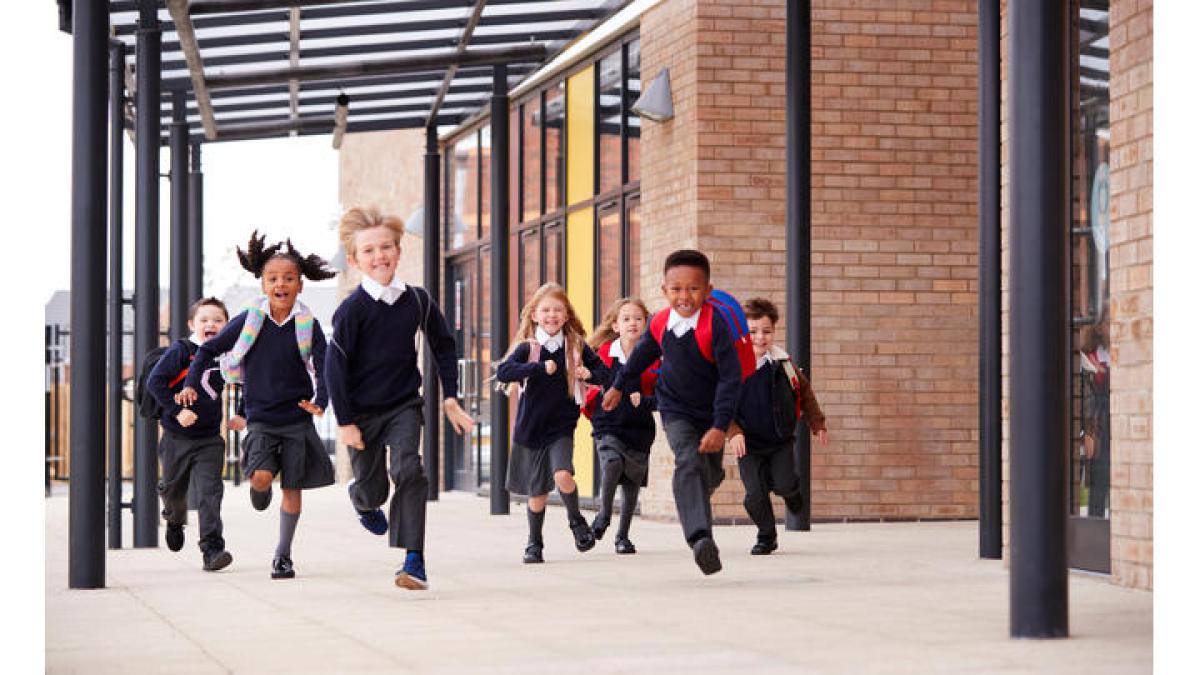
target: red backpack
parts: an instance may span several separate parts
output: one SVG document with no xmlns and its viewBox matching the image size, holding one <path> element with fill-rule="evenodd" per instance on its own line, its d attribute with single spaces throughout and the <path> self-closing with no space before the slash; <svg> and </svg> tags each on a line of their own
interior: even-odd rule
<svg viewBox="0 0 1200 675">
<path fill-rule="evenodd" d="M 642 396 L 652 396 L 656 382 L 661 360 L 657 360 L 641 374 L 640 382 Z M 590 420 L 599 404 L 602 392 L 602 387 L 592 384 L 587 390 L 585 402 L 581 409 L 582 414 Z M 614 359 L 611 354 L 611 346 L 618 337 L 601 345 L 596 353 L 610 369 L 613 365 Z"/>
<path fill-rule="evenodd" d="M 712 323 L 714 314 L 720 316 L 729 329 L 741 368 L 741 380 L 744 381 L 757 370 L 757 363 L 744 312 L 738 302 L 728 293 L 719 289 L 715 289 L 702 306 L 695 331 L 697 344 L 705 359 L 715 364 L 715 360 L 712 351 Z M 670 307 L 658 311 L 650 320 L 650 332 L 661 346 L 670 312 Z"/>
</svg>

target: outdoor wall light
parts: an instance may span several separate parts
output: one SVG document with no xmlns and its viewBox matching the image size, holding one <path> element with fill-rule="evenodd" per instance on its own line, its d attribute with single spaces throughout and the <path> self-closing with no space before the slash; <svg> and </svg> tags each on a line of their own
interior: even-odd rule
<svg viewBox="0 0 1200 675">
<path fill-rule="evenodd" d="M 340 149 L 347 124 L 349 97 L 345 93 L 341 93 L 336 99 L 332 145 L 335 150 Z"/>
<path fill-rule="evenodd" d="M 658 122 L 662 122 L 673 118 L 674 114 L 671 92 L 669 70 L 664 67 L 649 84 L 646 89 L 633 105 L 631 110 L 641 116 Z"/>
</svg>

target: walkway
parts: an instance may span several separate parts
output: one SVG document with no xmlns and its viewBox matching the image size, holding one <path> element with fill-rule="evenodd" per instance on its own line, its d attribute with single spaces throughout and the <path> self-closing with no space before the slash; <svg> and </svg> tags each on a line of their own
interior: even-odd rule
<svg viewBox="0 0 1200 675">
<path fill-rule="evenodd" d="M 1008 576 L 1001 562 L 976 559 L 977 530 L 974 522 L 818 525 L 809 533 L 783 533 L 777 554 L 752 558 L 746 553 L 754 537 L 750 527 L 717 528 L 725 569 L 706 579 L 695 569 L 676 524 L 634 521 L 635 556 L 615 556 L 610 535 L 587 555 L 573 551 L 562 510 L 553 506 L 547 518 L 547 564 L 527 567 L 519 562 L 526 533 L 523 506 L 508 516 L 490 517 L 486 499 L 451 492 L 429 508 L 428 563 L 434 590 L 418 594 L 394 588 L 390 573 L 400 557 L 358 526 L 341 486 L 308 493 L 294 551 L 299 577 L 289 582 L 269 580 L 268 567 L 277 531 L 277 514 L 252 512 L 244 486 L 226 489 L 226 533 L 235 564 L 218 574 L 202 573 L 191 526 L 184 551 L 126 549 L 108 554 L 107 590 L 67 591 L 67 499 L 58 495 L 46 501 L 46 664 L 48 672 L 262 673 L 273 672 L 501 672 L 514 673 L 673 672 L 834 673 L 1025 672 L 1134 673 L 1151 671 L 1152 594 L 1114 587 L 1101 579 L 1072 574 L 1070 591 L 1071 640 L 1017 641 L 1008 640 Z"/>
</svg>

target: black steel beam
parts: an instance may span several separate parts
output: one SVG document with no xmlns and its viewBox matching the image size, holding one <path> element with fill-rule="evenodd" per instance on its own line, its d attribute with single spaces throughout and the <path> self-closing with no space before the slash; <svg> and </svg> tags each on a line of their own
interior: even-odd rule
<svg viewBox="0 0 1200 675">
<path fill-rule="evenodd" d="M 174 118 L 170 126 L 170 206 L 171 226 L 170 249 L 170 335 L 173 340 L 188 336 L 187 319 L 187 308 L 191 301 L 188 295 L 188 181 L 188 129 L 184 109 L 184 99 L 181 92 L 175 92 Z"/>
<path fill-rule="evenodd" d="M 440 160 L 436 127 L 427 127 L 424 175 L 423 236 L 424 272 L 423 285 L 435 303 L 440 303 L 440 266 L 441 262 L 440 231 Z M 425 351 L 424 372 L 424 455 L 428 477 L 428 500 L 433 501 L 439 499 L 440 479 L 440 456 L 438 451 L 440 431 L 439 414 L 439 377 L 436 360 L 431 349 L 427 347 Z"/>
<path fill-rule="evenodd" d="M 70 441 L 71 473 L 69 488 L 69 589 L 102 588 L 105 584 L 105 488 L 105 409 L 103 393 L 105 386 L 105 244 L 107 139 L 105 129 L 107 109 L 108 13 L 100 3 L 79 2 L 72 13 L 73 73 L 72 98 L 72 190 L 71 299 Z"/>
<path fill-rule="evenodd" d="M 787 252 L 786 280 L 787 352 L 812 382 L 811 355 L 811 17 L 811 0 L 786 0 L 786 80 Z M 803 493 L 803 505 L 798 513 L 787 512 L 786 530 L 811 530 L 811 437 L 807 424 L 802 422 L 796 437 L 794 451 L 797 472 Z"/>
<path fill-rule="evenodd" d="M 147 354 L 159 344 L 159 145 L 161 121 L 157 114 L 139 114 L 136 121 L 135 240 L 135 370 L 141 365 Z M 158 546 L 157 471 L 157 430 L 153 420 L 135 415 L 134 497 L 134 547 L 141 548 Z M 137 77 L 136 105 L 139 111 L 159 109 L 160 95 L 159 49 L 161 33 L 152 2 L 147 2 L 141 13 L 136 53 Z"/>
<path fill-rule="evenodd" d="M 978 70 L 979 283 L 979 554 L 981 558 L 998 559 L 1002 558 L 1002 479 L 1001 456 L 1002 423 L 1001 336 L 1001 228 L 1000 176 L 1001 156 L 1000 130 L 1001 90 L 1000 51 L 1000 0 L 979 0 Z"/>
<path fill-rule="evenodd" d="M 405 84 L 428 81 L 437 82 L 440 78 L 444 69 L 440 66 L 432 66 L 424 71 L 416 71 L 395 75 L 373 75 L 355 78 L 336 77 L 326 80 L 315 79 L 301 84 L 301 91 L 330 90 L 334 95 L 341 90 L 353 95 L 360 96 L 349 90 L 355 87 L 382 86 Z M 243 87 L 234 87 L 211 92 L 213 100 L 232 97 L 248 96 L 290 94 L 286 83 L 268 85 L 254 85 Z M 186 77 L 176 77 L 163 80 L 163 91 L 186 90 L 190 94 L 191 80 Z M 491 66 L 477 66 L 470 68 L 461 68 L 459 72 L 465 78 L 491 77 Z M 510 65 L 510 72 L 518 75 L 524 75 L 536 66 L 532 64 Z"/>
<path fill-rule="evenodd" d="M 114 40 L 109 47 L 110 62 L 109 79 L 110 165 L 109 258 L 108 337 L 108 512 L 108 549 L 122 548 L 122 506 L 123 394 L 122 390 L 124 357 L 123 350 L 123 192 L 124 108 L 124 73 L 126 58 L 125 44 Z"/>
<path fill-rule="evenodd" d="M 502 361 L 508 348 L 509 322 L 509 139 L 509 99 L 507 93 L 507 73 L 505 64 L 497 64 L 494 70 L 493 94 L 491 100 L 491 127 L 494 131 L 491 138 L 491 260 L 490 267 L 491 359 L 496 363 Z M 505 487 L 509 447 L 509 402 L 506 396 L 492 395 L 490 401 L 491 446 L 490 453 L 490 512 L 494 515 L 509 514 L 509 494 Z"/>
<path fill-rule="evenodd" d="M 1069 84 L 1069 3 L 1014 0 L 1009 3 L 1009 110 L 1011 205 L 1011 290 L 1010 493 L 1010 636 L 1028 638 L 1056 638 L 1068 635 L 1067 530 L 1070 367 L 1067 333 L 1069 326 L 1069 140 L 1068 104 Z"/>
<path fill-rule="evenodd" d="M 201 142 L 191 142 L 191 160 L 189 176 L 188 201 L 188 297 L 193 301 L 204 297 L 203 278 L 203 176 L 201 164 Z"/>
<path fill-rule="evenodd" d="M 200 15 L 298 7 L 344 2 L 344 0 L 192 0 L 189 4 L 188 9 L 189 13 L 194 16 Z"/>
<path fill-rule="evenodd" d="M 297 122 L 286 120 L 268 124 L 223 128 L 216 142 L 246 140 L 287 136 L 293 134 L 301 136 L 327 134 L 332 133 L 334 122 L 332 116 L 321 118 L 302 118 Z M 417 115 L 392 119 L 374 120 L 357 122 L 351 121 L 347 124 L 346 133 L 424 128 L 426 119 Z M 461 115 L 447 115 L 438 118 L 437 126 L 453 126 L 459 124 L 465 117 Z M 192 135 L 192 141 L 202 140 L 202 135 Z"/>
</svg>

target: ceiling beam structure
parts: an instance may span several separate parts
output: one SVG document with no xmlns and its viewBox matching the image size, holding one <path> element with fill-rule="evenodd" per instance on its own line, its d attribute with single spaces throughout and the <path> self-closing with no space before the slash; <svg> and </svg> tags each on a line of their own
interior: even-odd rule
<svg viewBox="0 0 1200 675">
<path fill-rule="evenodd" d="M 476 0 L 475 5 L 459 39 L 456 49 L 456 54 L 464 54 L 469 45 L 475 29 L 478 25 L 487 2 L 487 0 Z M 430 122 L 436 119 L 440 108 L 459 67 L 455 64 L 450 66 L 447 70 L 440 88 L 431 106 L 428 118 Z"/>
<path fill-rule="evenodd" d="M 180 45 L 186 60 L 192 86 L 198 106 L 206 140 L 215 140 L 218 132 L 206 83 L 202 62 L 188 10 L 188 0 L 167 0 L 167 7 L 174 22 Z"/>
</svg>

